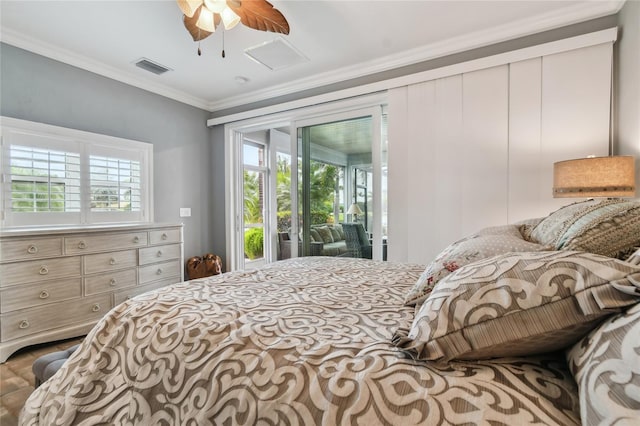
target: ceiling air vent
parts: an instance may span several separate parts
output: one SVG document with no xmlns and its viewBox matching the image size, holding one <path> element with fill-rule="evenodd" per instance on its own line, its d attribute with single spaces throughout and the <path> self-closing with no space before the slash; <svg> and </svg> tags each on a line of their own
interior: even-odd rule
<svg viewBox="0 0 640 426">
<path fill-rule="evenodd" d="M 248 48 L 244 52 L 248 57 L 272 70 L 277 70 L 308 61 L 309 59 L 283 38 L 281 37 L 254 47 Z"/>
<path fill-rule="evenodd" d="M 160 75 L 168 71 L 171 71 L 171 69 L 158 63 L 157 63 L 145 58 L 142 58 L 135 62 L 136 66 L 157 75 Z"/>
</svg>

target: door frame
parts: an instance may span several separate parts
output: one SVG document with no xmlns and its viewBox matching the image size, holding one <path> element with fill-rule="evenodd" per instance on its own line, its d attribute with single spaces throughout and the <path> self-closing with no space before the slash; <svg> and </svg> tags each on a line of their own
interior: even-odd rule
<svg viewBox="0 0 640 426">
<path fill-rule="evenodd" d="M 225 124 L 224 128 L 225 148 L 225 227 L 226 249 L 226 271 L 239 270 L 239 258 L 245 254 L 240 252 L 242 245 L 237 242 L 242 228 L 242 192 L 237 190 L 237 183 L 241 182 L 242 168 L 238 161 L 242 154 L 242 144 L 245 133 L 284 127 L 289 127 L 291 138 L 291 158 L 297 158 L 297 129 L 296 124 L 313 123 L 321 117 L 323 118 L 345 114 L 357 110 L 373 109 L 379 111 L 377 125 L 375 117 L 372 121 L 374 128 L 381 128 L 380 116 L 387 103 L 387 91 L 369 95 L 277 113 Z M 372 146 L 372 159 L 379 167 L 381 163 L 381 149 L 380 132 L 373 132 L 377 147 Z M 297 179 L 293 179 L 297 174 L 297 160 L 292 162 L 292 206 L 297 206 Z M 381 200 L 377 200 L 377 216 L 374 202 L 374 229 L 381 231 Z M 275 253 L 277 248 L 277 229 L 272 227 L 270 235 L 266 235 Z M 382 241 L 372 247 L 374 258 L 382 258 Z M 374 190 L 381 185 L 381 172 L 374 178 Z M 292 209 L 292 225 L 297 223 L 297 209 Z M 270 219 L 277 214 L 273 208 L 265 215 Z M 292 244 L 292 256 L 297 256 L 297 244 Z"/>
</svg>

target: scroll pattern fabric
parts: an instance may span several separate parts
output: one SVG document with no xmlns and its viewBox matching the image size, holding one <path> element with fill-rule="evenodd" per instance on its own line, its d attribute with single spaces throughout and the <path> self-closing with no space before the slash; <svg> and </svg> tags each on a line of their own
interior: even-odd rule
<svg viewBox="0 0 640 426">
<path fill-rule="evenodd" d="M 562 355 L 442 364 L 418 362 L 407 358 L 389 342 L 394 329 L 411 325 L 413 308 L 403 306 L 403 296 L 424 267 L 358 259 L 315 257 L 281 262 L 260 270 L 228 273 L 172 286 L 142 295 L 115 307 L 92 331 L 83 344 L 56 375 L 33 393 L 22 411 L 22 425 L 94 424 L 143 425 L 253 425 L 257 424 L 324 425 L 546 424 L 579 425 L 576 388 Z"/>
<path fill-rule="evenodd" d="M 551 249 L 550 247 L 526 241 L 521 234 L 521 225 L 507 225 L 486 228 L 470 236 L 451 244 L 440 253 L 427 267 L 405 297 L 405 304 L 410 305 L 420 305 L 429 295 L 438 282 L 462 266 L 496 255 L 511 252 L 531 252 Z"/>
<path fill-rule="evenodd" d="M 623 313 L 611 317 L 574 346 L 567 354 L 569 364 L 579 387 L 581 414 L 583 426 L 636 424 L 640 421 L 640 304 L 636 304 Z"/>
<path fill-rule="evenodd" d="M 558 251 L 533 253 L 510 253 L 493 257 L 467 265 L 444 279 L 438 284 L 419 310 L 409 332 L 400 329 L 394 337 L 394 342 L 416 358 L 428 360 L 473 359 L 506 356 L 516 356 L 558 350 L 574 343 L 592 329 L 601 318 L 640 301 L 640 267 L 616 259 L 584 252 Z"/>
</svg>

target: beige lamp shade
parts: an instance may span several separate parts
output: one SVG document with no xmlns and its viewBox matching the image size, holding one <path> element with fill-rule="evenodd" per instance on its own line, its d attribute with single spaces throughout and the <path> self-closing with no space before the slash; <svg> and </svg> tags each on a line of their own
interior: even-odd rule
<svg viewBox="0 0 640 426">
<path fill-rule="evenodd" d="M 608 157 L 593 157 L 563 161 L 554 163 L 554 173 L 553 194 L 554 198 L 577 197 L 635 197 L 635 159 L 631 156 L 610 156 Z"/>
<path fill-rule="evenodd" d="M 359 215 L 363 214 L 363 212 L 360 208 L 358 204 L 354 202 L 354 203 L 351 204 L 347 212 L 347 214 L 355 215 Z"/>
</svg>

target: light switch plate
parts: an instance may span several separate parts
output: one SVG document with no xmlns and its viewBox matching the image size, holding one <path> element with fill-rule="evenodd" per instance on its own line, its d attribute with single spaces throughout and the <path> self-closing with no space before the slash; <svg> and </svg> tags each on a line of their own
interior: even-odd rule
<svg viewBox="0 0 640 426">
<path fill-rule="evenodd" d="M 180 208 L 180 217 L 190 217 L 191 215 L 191 208 Z"/>
</svg>

